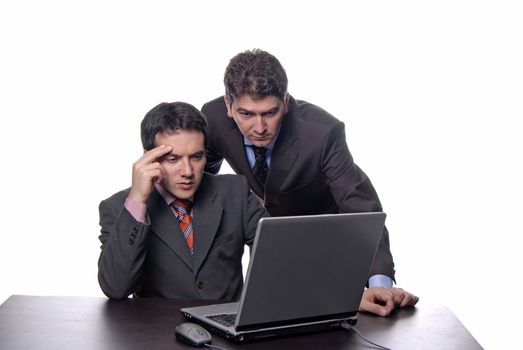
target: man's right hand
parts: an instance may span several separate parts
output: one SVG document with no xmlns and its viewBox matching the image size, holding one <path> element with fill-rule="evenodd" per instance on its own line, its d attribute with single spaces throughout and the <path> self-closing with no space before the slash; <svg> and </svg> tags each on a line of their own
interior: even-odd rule
<svg viewBox="0 0 523 350">
<path fill-rule="evenodd" d="M 128 197 L 134 201 L 145 204 L 151 193 L 154 187 L 155 183 L 160 183 L 165 175 L 163 167 L 158 160 L 158 159 L 172 151 L 172 146 L 161 145 L 151 150 L 147 151 L 133 164 L 132 183 L 131 189 Z"/>
</svg>

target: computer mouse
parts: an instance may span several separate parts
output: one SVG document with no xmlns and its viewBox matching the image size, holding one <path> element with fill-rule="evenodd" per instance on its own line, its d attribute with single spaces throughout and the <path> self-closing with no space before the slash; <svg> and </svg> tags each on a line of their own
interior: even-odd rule
<svg viewBox="0 0 523 350">
<path fill-rule="evenodd" d="M 197 324 L 188 322 L 178 325 L 175 329 L 175 337 L 180 341 L 196 347 L 202 347 L 206 344 L 211 344 L 211 335 L 206 329 L 201 326 Z"/>
</svg>

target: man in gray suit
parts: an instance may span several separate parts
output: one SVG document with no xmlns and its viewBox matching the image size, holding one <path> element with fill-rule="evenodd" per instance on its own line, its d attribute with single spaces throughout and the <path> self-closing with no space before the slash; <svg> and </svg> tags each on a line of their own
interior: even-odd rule
<svg viewBox="0 0 523 350">
<path fill-rule="evenodd" d="M 98 279 L 102 290 L 108 297 L 116 299 L 126 298 L 132 294 L 136 296 L 193 299 L 232 300 L 239 299 L 243 283 L 241 260 L 245 244 L 252 245 L 258 220 L 268 214 L 248 187 L 245 177 L 236 175 L 213 175 L 204 173 L 206 144 L 208 136 L 207 122 L 200 111 L 189 104 L 178 102 L 160 104 L 147 113 L 141 124 L 141 135 L 144 153 L 133 165 L 132 184 L 131 188 L 118 192 L 99 205 L 101 232 L 99 238 L 102 244 L 98 265 Z M 183 213 L 174 203 L 192 203 L 192 208 Z M 181 227 L 177 221 L 185 222 L 185 227 Z"/>
<path fill-rule="evenodd" d="M 250 186 L 272 216 L 293 215 L 310 215 L 332 213 L 378 211 L 382 210 L 376 191 L 366 174 L 354 163 L 346 142 L 344 124 L 319 107 L 304 101 L 297 100 L 288 94 L 286 72 L 276 57 L 262 50 L 253 50 L 240 53 L 231 59 L 224 76 L 225 95 L 205 104 L 202 109 L 208 120 L 210 133 L 206 154 L 207 160 L 206 171 L 217 174 L 224 158 L 235 172 L 245 176 Z M 362 308 L 385 316 L 396 306 L 414 305 L 418 301 L 417 297 L 399 288 L 392 287 L 395 276 L 393 259 L 390 250 L 388 231 L 385 227 L 376 255 L 369 280 L 369 288 L 362 301 Z"/>
</svg>

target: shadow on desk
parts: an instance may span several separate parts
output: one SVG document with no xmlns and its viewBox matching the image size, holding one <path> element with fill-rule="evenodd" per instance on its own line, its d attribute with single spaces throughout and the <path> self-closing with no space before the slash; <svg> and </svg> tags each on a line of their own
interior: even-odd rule
<svg viewBox="0 0 523 350">
<path fill-rule="evenodd" d="M 0 349 L 18 350 L 47 349 L 88 350 L 109 349 L 113 350 L 176 349 L 195 349 L 176 341 L 174 337 L 174 328 L 185 320 L 180 313 L 179 308 L 206 304 L 202 301 L 190 301 L 144 298 L 113 301 L 103 298 L 67 297 L 10 296 L 0 307 Z M 416 308 L 411 308 L 399 310 L 387 318 L 366 314 L 360 314 L 357 328 L 370 340 L 393 349 L 482 349 L 478 343 L 449 309 L 443 306 L 419 304 Z M 214 335 L 212 343 L 228 349 L 272 349 L 276 350 L 309 349 L 373 349 L 354 332 L 343 330 L 331 331 L 276 339 L 239 345 Z"/>
</svg>

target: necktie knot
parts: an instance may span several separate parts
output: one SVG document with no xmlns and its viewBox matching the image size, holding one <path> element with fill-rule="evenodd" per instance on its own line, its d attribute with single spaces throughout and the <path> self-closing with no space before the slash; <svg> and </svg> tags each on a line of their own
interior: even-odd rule
<svg viewBox="0 0 523 350">
<path fill-rule="evenodd" d="M 175 199 L 171 202 L 171 206 L 175 209 L 178 214 L 178 218 L 182 217 L 188 214 L 190 214 L 192 204 L 189 200 L 179 199 Z"/>
<path fill-rule="evenodd" d="M 190 201 L 182 199 L 176 199 L 170 204 L 172 208 L 173 207 L 176 213 L 177 220 L 180 226 L 180 229 L 185 239 L 191 255 L 193 254 L 193 238 L 192 219 L 190 213 L 192 205 Z"/>
<path fill-rule="evenodd" d="M 267 148 L 263 147 L 254 146 L 253 144 L 253 149 L 255 156 L 256 160 L 261 159 L 261 158 L 265 159 L 265 156 Z"/>
</svg>

